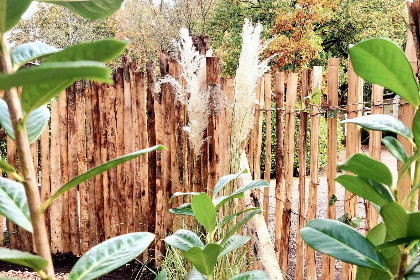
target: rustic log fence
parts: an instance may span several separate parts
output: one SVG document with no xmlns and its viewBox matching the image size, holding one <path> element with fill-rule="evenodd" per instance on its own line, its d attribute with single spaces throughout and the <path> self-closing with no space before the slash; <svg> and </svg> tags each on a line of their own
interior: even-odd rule
<svg viewBox="0 0 420 280">
<path fill-rule="evenodd" d="M 169 213 L 169 208 L 185 203 L 189 198 L 177 198 L 170 205 L 169 198 L 175 191 L 210 191 L 220 177 L 227 174 L 229 163 L 229 138 L 231 126 L 231 111 L 220 101 L 223 96 L 233 100 L 233 80 L 220 78 L 220 60 L 215 57 L 208 57 L 206 83 L 211 92 L 212 108 L 205 143 L 200 157 L 195 158 L 183 128 L 188 121 L 185 106 L 175 99 L 174 89 L 168 84 L 162 84 L 160 92 L 156 91 L 155 63 L 146 64 L 146 73 L 139 71 L 136 63 L 123 61 L 123 67 L 115 70 L 114 85 L 77 82 L 51 103 L 51 121 L 39 140 L 31 145 L 31 151 L 38 170 L 41 195 L 43 201 L 71 178 L 113 158 L 157 144 L 164 144 L 170 150 L 154 152 L 101 174 L 64 194 L 47 209 L 47 221 L 53 253 L 71 253 L 78 256 L 102 241 L 127 232 L 140 231 L 156 232 L 156 242 L 144 255 L 144 259 L 155 258 L 159 264 L 164 253 L 163 238 L 170 232 L 183 226 L 181 220 Z M 269 181 L 272 139 L 268 136 L 264 144 L 262 140 L 263 119 L 266 120 L 266 135 L 271 136 L 271 119 L 275 116 L 276 126 L 275 152 L 276 172 L 273 196 L 268 189 L 258 193 L 263 201 L 264 217 L 272 235 L 274 247 L 278 255 L 280 268 L 296 279 L 334 279 L 336 273 L 341 273 L 343 279 L 352 279 L 354 272 L 352 266 L 344 264 L 339 270 L 334 259 L 320 255 L 304 244 L 298 232 L 307 221 L 317 217 L 318 188 L 328 189 L 328 199 L 336 193 L 337 141 L 337 110 L 346 112 L 349 119 L 365 112 L 362 89 L 363 82 L 353 71 L 350 63 L 348 75 L 348 106 L 338 106 L 339 60 L 332 58 L 325 69 L 319 66 L 301 73 L 281 72 L 266 74 L 257 81 L 255 126 L 246 149 L 253 178 L 263 178 Z M 328 139 L 327 185 L 319 185 L 319 152 L 320 120 L 327 117 Z M 9 236 L 8 247 L 34 252 L 29 233 L 7 222 L 7 229 L 3 228 L 0 237 L 5 233 Z M 159 62 L 160 78 L 170 74 L 182 83 L 180 64 L 162 51 Z M 347 124 L 347 157 L 360 150 L 360 130 L 356 125 Z M 371 114 L 381 114 L 383 89 L 373 84 Z M 369 155 L 380 159 L 380 134 L 371 131 Z M 295 145 L 298 145 L 299 181 L 298 193 L 293 191 L 293 166 Z M 344 202 L 344 212 L 356 216 L 357 198 L 346 192 Z M 17 164 L 16 146 L 7 138 L 7 159 L 13 166 Z M 378 216 L 367 206 L 364 228 L 372 228 L 378 221 Z M 323 90 L 325 99 L 318 105 L 308 98 L 316 89 Z M 407 123 L 413 118 L 401 103 L 400 119 Z M 306 177 L 307 133 L 310 140 L 309 177 Z M 261 175 L 261 147 L 266 146 L 265 172 Z M 337 219 L 336 205 L 328 207 L 326 218 Z M 295 144 L 296 118 L 300 120 L 297 140 Z M 298 201 L 297 211 L 292 209 L 293 201 Z M 293 216 L 297 217 L 296 225 L 292 224 Z M 308 131 L 309 119 L 312 127 Z"/>
</svg>

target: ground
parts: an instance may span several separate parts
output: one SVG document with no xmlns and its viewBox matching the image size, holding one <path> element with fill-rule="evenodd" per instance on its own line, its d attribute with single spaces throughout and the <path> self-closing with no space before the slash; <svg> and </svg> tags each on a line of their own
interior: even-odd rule
<svg viewBox="0 0 420 280">
<path fill-rule="evenodd" d="M 99 279 L 103 280 L 153 279 L 151 273 L 141 265 L 135 261 Z M 317 213 L 317 218 L 326 218 L 329 198 L 328 196 L 327 179 L 325 172 L 321 172 L 319 179 Z M 19 267 L 0 262 L 0 278 L 5 277 L 12 277 L 16 279 L 36 279 L 36 273 L 31 272 L 24 268 Z M 66 279 L 71 268 L 78 259 L 68 256 L 58 256 L 54 258 L 57 275 L 57 279 Z M 294 276 L 294 269 L 296 249 L 295 238 L 296 232 L 297 218 L 297 214 L 292 214 L 292 220 L 291 235 L 289 251 L 289 261 L 290 265 L 288 275 Z M 269 222 L 269 230 L 272 238 L 274 241 L 275 201 L 275 180 L 270 181 L 270 199 Z M 381 160 L 389 167 L 393 174 L 394 178 L 397 178 L 396 160 L 390 154 L 387 150 L 382 150 Z M 338 199 L 336 203 L 336 208 L 337 218 L 344 214 L 344 190 L 338 183 L 336 195 Z M 293 184 L 293 198 L 292 209 L 293 213 L 298 213 L 298 196 L 299 198 L 298 186 L 299 180 L 295 178 Z M 336 275 L 335 279 L 341 279 L 341 264 L 337 260 L 336 267 Z M 358 217 L 364 217 L 364 205 L 359 202 Z M 309 183 L 309 177 L 306 180 L 306 206 L 308 201 Z M 345 160 L 345 149 L 339 156 L 339 162 Z M 368 155 L 369 153 L 367 146 L 363 146 L 361 151 Z M 317 259 L 321 261 L 322 255 L 317 253 Z M 319 266 L 317 271 L 319 276 L 321 267 Z M 318 261 L 319 265 L 322 262 Z"/>
</svg>

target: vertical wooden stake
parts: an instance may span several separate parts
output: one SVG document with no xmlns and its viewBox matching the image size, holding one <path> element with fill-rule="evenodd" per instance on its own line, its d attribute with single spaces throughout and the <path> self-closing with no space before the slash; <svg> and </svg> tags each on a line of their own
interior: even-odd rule
<svg viewBox="0 0 420 280">
<path fill-rule="evenodd" d="M 8 135 L 7 137 L 7 162 L 11 165 L 16 168 L 17 159 L 17 151 L 15 142 Z M 20 249 L 20 245 L 17 232 L 17 226 L 12 222 L 8 220 L 10 235 L 9 233 L 10 242 L 9 240 L 10 248 L 13 249 Z M 9 175 L 9 179 L 13 179 L 14 178 Z"/>
<path fill-rule="evenodd" d="M 294 279 L 303 279 L 304 275 L 304 243 L 299 231 L 304 227 L 305 221 L 304 217 L 305 215 L 305 207 L 306 169 L 307 147 L 308 114 L 307 111 L 302 110 L 300 113 L 299 134 L 298 139 L 298 151 L 299 173 L 299 186 L 298 223 L 296 237 L 296 266 Z M 309 104 L 309 99 L 305 98 L 308 96 L 310 88 L 310 75 L 309 70 L 305 69 L 302 74 L 301 97 L 301 108 L 308 108 Z"/>
<path fill-rule="evenodd" d="M 336 195 L 336 184 L 335 180 L 336 176 L 337 160 L 337 119 L 329 117 L 327 120 L 327 130 L 328 128 L 327 137 L 327 173 L 328 195 L 328 202 L 332 195 Z M 328 106 L 333 108 L 338 106 L 339 64 L 339 58 L 330 58 L 328 64 L 328 97 L 327 102 Z M 326 279 L 334 279 L 335 275 L 335 259 L 326 255 L 323 256 L 322 276 Z M 328 207 L 327 214 L 327 218 L 335 220 L 336 218 L 336 207 L 334 205 Z M 327 110 L 327 115 L 330 115 L 334 109 Z"/>
<path fill-rule="evenodd" d="M 264 87 L 265 101 L 266 123 L 266 142 L 265 165 L 264 180 L 270 183 L 271 167 L 271 143 L 272 145 L 271 136 L 271 97 L 272 93 L 271 88 L 271 74 L 264 74 Z M 269 203 L 269 188 L 264 188 L 264 200 L 263 204 L 264 216 L 266 224 L 268 225 Z"/>
<path fill-rule="evenodd" d="M 47 201 L 51 194 L 50 173 L 50 129 L 48 123 L 40 137 L 41 169 L 41 202 L 44 203 Z M 47 229 L 49 233 L 50 243 L 51 245 L 51 217 L 50 219 L 51 206 L 45 210 L 46 223 Z"/>
<path fill-rule="evenodd" d="M 261 159 L 262 137 L 262 130 L 263 112 L 260 110 L 263 109 L 264 97 L 264 78 L 258 78 L 256 90 L 256 98 L 258 102 L 256 106 L 255 121 L 255 130 L 254 163 L 254 179 L 261 179 Z M 260 190 L 257 190 L 258 195 L 258 199 L 260 199 Z"/>
<path fill-rule="evenodd" d="M 285 91 L 284 80 L 284 72 L 277 72 L 275 78 L 276 109 L 276 152 L 275 156 L 276 160 L 276 182 L 275 195 L 276 199 L 275 224 L 275 249 L 278 255 L 280 251 L 282 231 L 283 193 L 283 185 L 284 181 L 283 172 L 283 135 L 284 131 L 283 127 L 284 119 L 284 95 Z"/>
<path fill-rule="evenodd" d="M 289 249 L 289 243 L 291 224 L 291 211 L 293 180 L 293 172 L 294 152 L 295 138 L 294 140 L 296 118 L 296 114 L 295 109 L 296 109 L 297 89 L 298 75 L 295 73 L 289 73 L 287 81 L 286 104 L 285 139 L 284 137 L 285 149 L 285 192 L 285 199 L 282 220 L 282 231 L 281 248 L 280 250 L 281 266 L 280 266 L 283 271 L 287 271 L 288 267 Z"/>
</svg>

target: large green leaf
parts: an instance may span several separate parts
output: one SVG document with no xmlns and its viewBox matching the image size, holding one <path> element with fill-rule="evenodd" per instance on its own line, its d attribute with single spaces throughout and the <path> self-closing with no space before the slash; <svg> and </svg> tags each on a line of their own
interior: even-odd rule
<svg viewBox="0 0 420 280">
<path fill-rule="evenodd" d="M 340 169 L 348 171 L 365 178 L 390 186 L 392 186 L 392 175 L 390 171 L 387 166 L 382 163 L 371 158 L 363 154 L 357 153 L 352 156 L 345 162 L 339 165 Z M 372 172 L 373 169 L 376 172 Z"/>
<path fill-rule="evenodd" d="M 59 81 L 67 79 L 90 79 L 101 82 L 111 83 L 112 81 L 109 77 L 111 71 L 101 63 L 89 61 L 79 61 L 77 62 L 44 63 L 38 66 L 22 69 L 12 74 L 0 74 L 0 89 L 7 90 L 13 87 L 28 86 L 39 83 L 43 83 L 54 80 L 55 81 L 59 80 Z M 34 96 L 33 99 L 38 100 L 41 96 Z M 49 101 L 49 99 L 41 104 L 41 105 Z"/>
<path fill-rule="evenodd" d="M 227 202 L 235 198 L 242 198 L 244 193 L 245 192 L 249 190 L 261 187 L 269 187 L 269 183 L 263 180 L 259 179 L 260 180 L 255 180 L 253 181 L 249 184 L 240 188 L 233 192 L 228 196 L 223 196 L 215 197 L 213 200 L 213 204 L 216 205 L 216 209 L 218 209 L 222 206 Z"/>
<path fill-rule="evenodd" d="M 249 236 L 233 235 L 223 244 L 222 249 L 222 251 L 219 256 L 218 259 L 222 258 L 223 256 L 244 245 L 251 239 Z"/>
<path fill-rule="evenodd" d="M 402 163 L 404 164 L 408 160 L 408 156 L 406 151 L 400 142 L 395 138 L 390 136 L 385 136 L 387 137 L 382 138 L 382 142 L 393 156 Z"/>
<path fill-rule="evenodd" d="M 143 252 L 150 244 L 154 240 L 155 236 L 153 233 L 140 232 L 138 233 L 131 233 L 112 238 L 92 248 L 79 259 L 72 269 L 69 275 L 69 280 L 86 280 L 95 279 L 125 264 L 133 259 Z"/>
<path fill-rule="evenodd" d="M 367 179 L 358 176 L 348 175 L 342 175 L 335 179 L 339 183 L 349 191 L 356 195 L 360 196 L 380 206 L 381 207 L 389 203 L 393 202 L 392 196 L 386 187 L 380 183 Z"/>
<path fill-rule="evenodd" d="M 21 17 L 25 12 L 28 8 L 32 1 L 33 0 L 0 0 L 0 33 L 4 33 L 9 30 L 18 23 Z"/>
<path fill-rule="evenodd" d="M 420 212 L 408 213 L 406 211 L 400 204 L 396 203 L 391 203 L 381 208 L 381 215 L 385 223 L 387 230 L 391 238 L 390 242 L 396 240 L 402 239 L 403 243 L 407 243 L 413 240 L 420 239 Z M 397 244 L 398 246 L 398 242 L 393 242 Z"/>
<path fill-rule="evenodd" d="M 207 276 L 204 275 L 197 270 L 198 269 L 192 268 L 188 273 L 186 277 L 187 280 L 207 280 Z"/>
<path fill-rule="evenodd" d="M 215 226 L 216 220 L 216 216 L 217 212 L 210 197 L 206 193 L 202 193 L 199 195 L 193 196 L 191 200 L 191 207 L 193 211 L 194 215 L 200 224 L 204 226 L 204 227 L 208 232 L 212 232 Z"/>
<path fill-rule="evenodd" d="M 29 253 L 16 250 L 13 250 L 2 247 L 0 247 L 0 260 L 10 263 L 11 263 L 19 265 L 33 269 L 35 271 L 40 271 L 46 268 L 48 264 L 48 262 L 44 259 L 38 256 Z"/>
<path fill-rule="evenodd" d="M 47 124 L 50 117 L 50 111 L 46 106 L 42 106 L 31 112 L 28 117 L 26 123 L 27 134 L 29 143 L 36 141 L 41 134 Z M 9 112 L 8 107 L 6 103 L 3 99 L 0 99 L 0 122 L 5 131 L 13 140 L 15 139 L 12 125 Z"/>
<path fill-rule="evenodd" d="M 31 224 L 30 214 L 24 187 L 22 184 L 5 178 L 0 178 L 0 214 L 4 216 L 19 226 L 30 232 L 34 231 Z"/>
<path fill-rule="evenodd" d="M 6 172 L 11 173 L 16 173 L 16 172 L 15 168 L 6 162 L 5 162 L 1 160 L 0 161 L 0 169 Z"/>
<path fill-rule="evenodd" d="M 409 61 L 402 50 L 394 43 L 385 39 L 376 38 L 363 41 L 349 48 L 350 55 L 355 72 L 365 80 L 385 87 L 396 93 L 403 98 L 413 106 L 418 106 L 420 103 L 418 86 Z"/>
<path fill-rule="evenodd" d="M 173 208 L 169 209 L 169 212 L 173 214 L 179 215 L 183 215 L 194 216 L 194 215 L 193 211 L 191 207 L 191 203 L 185 203 L 180 206 L 181 207 Z"/>
<path fill-rule="evenodd" d="M 387 131 L 399 134 L 412 142 L 413 135 L 410 129 L 402 122 L 394 117 L 382 114 L 377 114 L 373 115 L 363 116 L 345 120 L 340 123 L 354 123 L 360 125 L 365 128 L 373 130 L 383 131 Z"/>
<path fill-rule="evenodd" d="M 416 256 L 409 265 L 406 270 L 406 272 L 404 276 L 404 279 L 409 280 L 416 280 L 420 279 L 420 254 Z"/>
<path fill-rule="evenodd" d="M 247 272 L 240 274 L 239 274 L 229 279 L 232 280 L 268 280 L 269 278 L 268 274 L 258 270 L 254 270 L 252 271 Z"/>
<path fill-rule="evenodd" d="M 208 276 L 212 274 L 214 270 L 217 260 L 222 248 L 221 245 L 213 243 L 208 243 L 203 250 L 201 247 L 194 247 L 185 252 L 184 256 L 187 260 L 191 262 L 198 271 L 203 274 Z"/>
<path fill-rule="evenodd" d="M 218 181 L 213 191 L 213 199 L 217 194 L 220 190 L 221 190 L 231 181 L 238 178 L 240 175 L 248 173 L 248 169 L 244 168 L 246 169 L 243 169 L 237 173 L 224 176 L 218 180 Z"/>
<path fill-rule="evenodd" d="M 380 253 L 376 251 L 373 245 L 363 236 L 349 226 L 338 221 L 322 219 L 315 219 L 308 222 L 304 228 L 300 232 L 303 239 L 309 246 L 316 250 L 346 262 L 365 267 L 386 271 L 389 269 L 384 259 Z"/>
<path fill-rule="evenodd" d="M 420 146 L 420 113 L 418 110 L 415 115 L 415 117 L 413 121 L 412 128 L 413 135 L 415 142 L 417 146 Z"/>
<path fill-rule="evenodd" d="M 380 279 L 387 280 L 392 279 L 388 272 L 378 270 L 359 266 L 357 268 L 356 280 L 373 280 Z M 378 246 L 386 241 L 387 237 L 385 223 L 379 223 L 378 225 L 371 229 L 368 233 L 366 237 L 373 245 Z M 399 248 L 391 248 L 393 249 L 382 250 L 380 253 L 384 258 L 391 272 L 394 273 L 397 271 L 399 262 Z M 376 247 L 377 251 L 378 247 Z"/>
<path fill-rule="evenodd" d="M 106 18 L 110 16 L 116 12 L 121 6 L 124 0 L 39 0 L 42 2 L 48 2 L 57 4 L 62 6 L 85 18 L 92 19 L 99 19 Z"/>
<path fill-rule="evenodd" d="M 176 248 L 186 251 L 192 248 L 193 247 L 199 247 L 203 249 L 204 245 L 198 236 L 193 232 L 188 230 L 182 229 L 178 230 L 174 234 L 169 236 L 164 239 L 167 244 Z"/>
<path fill-rule="evenodd" d="M 229 239 L 232 236 L 245 224 L 253 217 L 257 214 L 261 213 L 263 211 L 259 208 L 255 210 L 254 210 L 247 215 L 245 216 L 230 229 L 226 234 L 220 244 L 224 245 Z"/>
<path fill-rule="evenodd" d="M 50 46 L 42 42 L 32 42 L 30 43 L 22 44 L 13 49 L 11 53 L 11 58 L 15 68 L 19 68 L 29 62 L 57 52 L 61 50 L 51 46 Z"/>
<path fill-rule="evenodd" d="M 72 179 L 63 186 L 47 200 L 43 207 L 44 210 L 57 198 L 62 194 L 72 188 L 78 185 L 83 182 L 88 180 L 112 168 L 124 163 L 137 157 L 144 154 L 157 150 L 163 150 L 167 148 L 161 145 L 157 145 L 150 148 L 144 149 L 116 158 L 98 166 L 90 170 L 83 174 L 77 176 Z"/>
</svg>

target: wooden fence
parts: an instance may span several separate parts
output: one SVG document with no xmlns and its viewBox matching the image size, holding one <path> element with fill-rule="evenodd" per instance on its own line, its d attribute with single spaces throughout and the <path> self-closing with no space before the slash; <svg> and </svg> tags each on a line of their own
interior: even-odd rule
<svg viewBox="0 0 420 280">
<path fill-rule="evenodd" d="M 203 145 L 200 157 L 195 159 L 183 129 L 187 121 L 185 106 L 175 99 L 174 89 L 168 84 L 161 84 L 161 92 L 156 92 L 155 65 L 148 62 L 145 73 L 137 71 L 138 64 L 124 61 L 124 67 L 116 69 L 114 85 L 92 84 L 77 82 L 51 103 L 51 122 L 38 141 L 30 146 L 38 170 L 41 195 L 43 201 L 71 178 L 113 158 L 157 144 L 164 144 L 170 150 L 151 153 L 99 175 L 64 194 L 51 205 L 47 215 L 53 252 L 80 255 L 103 240 L 128 232 L 139 231 L 156 232 L 156 244 L 143 256 L 160 258 L 164 248 L 162 240 L 169 232 L 180 227 L 179 219 L 170 214 L 168 209 L 182 202 L 177 200 L 169 205 L 169 197 L 176 191 L 209 191 L 221 176 L 226 175 L 229 163 L 230 110 L 222 106 L 218 108 L 213 105 L 206 135 L 209 140 Z M 266 119 L 266 135 L 272 135 L 271 120 L 276 120 L 275 158 L 276 164 L 276 179 L 273 193 L 267 189 L 260 193 L 263 203 L 263 214 L 273 236 L 273 243 L 278 254 L 281 269 L 296 279 L 334 279 L 336 273 L 341 273 L 343 279 L 353 279 L 354 267 L 343 263 L 341 270 L 332 258 L 318 255 L 304 243 L 298 232 L 307 221 L 317 217 L 317 208 L 320 203 L 317 194 L 320 188 L 326 189 L 329 197 L 336 193 L 337 141 L 337 110 L 346 112 L 348 118 L 356 117 L 364 111 L 363 82 L 354 72 L 350 63 L 348 74 L 348 106 L 338 105 L 339 60 L 331 57 L 326 68 L 318 66 L 299 74 L 280 72 L 265 75 L 258 80 L 255 126 L 246 149 L 253 177 L 270 181 L 271 137 L 262 142 L 263 119 Z M 211 100 L 219 98 L 222 90 L 232 102 L 234 84 L 232 79 L 220 79 L 219 58 L 207 57 L 207 86 L 213 88 Z M 320 119 L 327 116 L 328 157 L 326 185 L 319 185 L 319 153 Z M 10 248 L 32 251 L 30 234 L 8 222 L 7 229 L 2 230 L 8 234 Z M 171 75 L 180 81 L 181 68 L 178 62 L 162 51 L 159 61 L 160 77 Z M 346 127 L 347 134 L 346 143 L 347 157 L 360 151 L 360 128 L 350 124 Z M 382 113 L 383 88 L 373 85 L 371 114 Z M 371 132 L 369 154 L 380 159 L 381 148 L 380 133 Z M 346 191 L 344 201 L 344 212 L 356 217 L 357 198 Z M 298 193 L 293 191 L 293 165 L 295 144 L 298 146 L 299 176 Z M 319 105 L 309 103 L 308 97 L 315 88 L 323 89 L 325 100 Z M 16 166 L 17 158 L 15 144 L 7 139 L 7 157 L 9 162 Z M 400 110 L 400 119 L 409 125 L 413 115 L 409 106 L 402 103 Z M 368 206 L 364 228 L 372 228 L 378 221 L 378 217 Z M 261 150 L 266 145 L 265 173 L 261 174 Z M 310 141 L 310 168 L 306 171 L 307 139 L 308 133 Z M 336 219 L 336 205 L 328 207 L 326 218 Z M 410 188 L 406 182 L 401 192 L 404 196 Z M 295 143 L 296 123 L 299 117 L 298 139 Z M 292 209 L 293 200 L 298 202 L 297 210 Z M 326 198 L 321 204 L 329 205 Z M 292 219 L 296 219 L 296 226 L 292 225 Z"/>
</svg>

